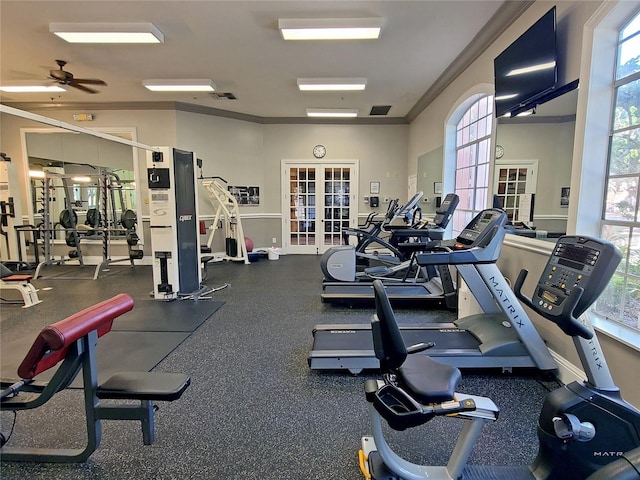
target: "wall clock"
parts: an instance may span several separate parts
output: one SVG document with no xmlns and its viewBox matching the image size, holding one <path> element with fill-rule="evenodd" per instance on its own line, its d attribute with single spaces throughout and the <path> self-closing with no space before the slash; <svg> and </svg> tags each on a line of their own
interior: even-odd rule
<svg viewBox="0 0 640 480">
<path fill-rule="evenodd" d="M 496 145 L 495 152 L 495 158 L 498 159 L 502 158 L 504 154 L 504 150 L 503 146 L 499 145 Z"/>
<path fill-rule="evenodd" d="M 315 145 L 313 149 L 313 154 L 315 158 L 323 158 L 326 154 L 326 149 L 324 145 Z"/>
</svg>

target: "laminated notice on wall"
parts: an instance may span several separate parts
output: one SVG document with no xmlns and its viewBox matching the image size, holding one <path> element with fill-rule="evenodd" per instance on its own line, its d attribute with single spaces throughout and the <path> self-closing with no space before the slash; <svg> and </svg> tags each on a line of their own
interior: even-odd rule
<svg viewBox="0 0 640 480">
<path fill-rule="evenodd" d="M 521 194 L 519 196 L 518 221 L 523 222 L 528 225 L 532 222 L 533 210 L 533 194 L 529 193 Z"/>
</svg>

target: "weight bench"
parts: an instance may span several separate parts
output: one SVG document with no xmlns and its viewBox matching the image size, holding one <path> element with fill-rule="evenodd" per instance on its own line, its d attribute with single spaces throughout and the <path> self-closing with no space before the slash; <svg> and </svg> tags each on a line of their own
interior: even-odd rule
<svg viewBox="0 0 640 480">
<path fill-rule="evenodd" d="M 0 460 L 5 461 L 59 462 L 83 462 L 96 450 L 101 441 L 101 420 L 141 420 L 144 444 L 148 445 L 154 442 L 154 401 L 171 401 L 179 399 L 190 383 L 190 377 L 179 373 L 143 372 L 123 372 L 115 374 L 101 385 L 98 385 L 98 366 L 96 360 L 96 348 L 99 338 L 111 330 L 114 319 L 132 309 L 134 304 L 133 300 L 129 295 L 119 294 L 46 327 L 41 331 L 18 368 L 19 382 L 9 385 L 3 382 L 0 397 L 0 411 L 16 411 L 36 408 L 44 404 L 57 393 L 67 388 L 82 370 L 84 405 L 86 421 L 87 443 L 85 447 L 77 449 L 53 448 L 21 448 L 8 446 L 8 442 L 0 448 Z M 61 363 L 47 384 L 37 384 L 33 379 L 39 374 Z M 105 406 L 100 404 L 100 399 L 129 400 L 139 400 L 139 404 L 128 403 Z"/>
<path fill-rule="evenodd" d="M 17 290 L 21 295 L 24 303 L 23 308 L 27 308 L 42 302 L 37 295 L 37 291 L 34 286 L 30 283 L 32 276 L 23 274 L 16 274 L 0 263 L 0 291 L 5 290 Z M 14 301 L 3 301 L 3 303 L 22 303 L 18 300 Z"/>
</svg>

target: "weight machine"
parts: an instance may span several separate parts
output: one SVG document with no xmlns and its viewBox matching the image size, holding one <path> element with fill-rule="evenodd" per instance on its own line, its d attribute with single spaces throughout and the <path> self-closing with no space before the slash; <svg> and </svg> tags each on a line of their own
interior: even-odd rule
<svg viewBox="0 0 640 480">
<path fill-rule="evenodd" d="M 154 298 L 168 301 L 180 298 L 201 298 L 205 293 L 201 285 L 202 280 L 199 260 L 200 244 L 198 217 L 198 191 L 196 187 L 195 160 L 194 153 L 167 147 L 159 147 L 159 151 L 147 151 L 147 174 L 149 189 L 150 226 L 153 261 Z"/>
<path fill-rule="evenodd" d="M 210 227 L 211 232 L 207 240 L 207 248 L 211 251 L 216 232 L 221 224 L 225 234 L 225 253 L 224 260 L 239 261 L 249 264 L 248 252 L 245 242 L 244 232 L 240 216 L 238 204 L 237 200 L 228 190 L 222 182 L 227 183 L 222 177 L 215 176 L 211 177 L 202 177 L 202 160 L 198 158 L 198 166 L 200 169 L 200 175 L 199 179 L 201 184 L 207 191 L 212 204 L 216 209 L 214 220 Z"/>
</svg>

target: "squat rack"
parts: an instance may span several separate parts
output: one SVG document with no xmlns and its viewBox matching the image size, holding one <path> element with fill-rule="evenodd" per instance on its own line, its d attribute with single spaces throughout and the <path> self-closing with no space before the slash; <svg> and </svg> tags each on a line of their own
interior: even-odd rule
<svg viewBox="0 0 640 480">
<path fill-rule="evenodd" d="M 79 244 L 82 234 L 100 234 L 102 241 L 102 252 L 103 260 L 95 269 L 93 279 L 97 279 L 102 269 L 109 264 L 127 261 L 134 267 L 134 259 L 142 259 L 142 250 L 132 248 L 139 242 L 135 229 L 137 217 L 135 211 L 125 208 L 121 182 L 116 173 L 106 172 L 84 176 L 97 179 L 94 187 L 99 188 L 98 207 L 87 209 L 87 222 L 83 225 L 78 225 L 78 216 L 73 207 L 78 205 L 73 197 L 68 180 L 77 176 L 56 173 L 45 170 L 42 182 L 42 199 L 42 222 L 35 230 L 43 234 L 43 261 L 38 264 L 34 277 L 39 278 L 41 269 L 46 265 L 63 264 L 71 260 L 77 260 L 80 265 L 84 265 L 83 254 Z M 54 180 L 59 180 L 64 191 L 65 207 L 60 213 L 58 222 L 53 222 L 51 209 L 51 204 L 56 187 Z M 111 259 L 111 239 L 114 233 L 119 233 L 126 238 L 129 255 L 125 258 Z M 54 258 L 52 246 L 57 231 L 64 231 L 66 244 L 72 248 L 68 257 Z M 121 214 L 118 220 L 115 193 L 119 195 Z M 75 277 L 64 277 L 70 279 Z"/>
</svg>

